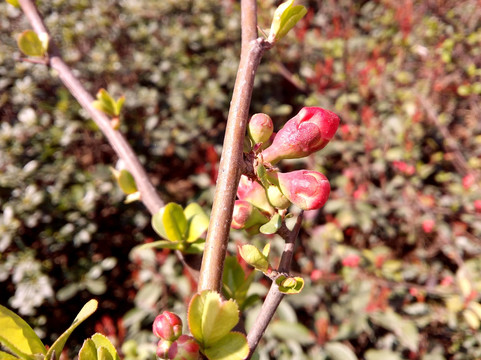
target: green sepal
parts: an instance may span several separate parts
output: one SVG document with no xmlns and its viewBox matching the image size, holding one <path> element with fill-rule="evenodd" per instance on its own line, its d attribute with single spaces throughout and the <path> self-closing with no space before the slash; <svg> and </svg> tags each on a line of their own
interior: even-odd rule
<svg viewBox="0 0 481 360">
<path fill-rule="evenodd" d="M 279 214 L 275 214 L 268 222 L 260 227 L 260 232 L 267 235 L 276 233 L 278 231 L 282 224 L 282 219 L 280 215 Z"/>
<path fill-rule="evenodd" d="M 267 256 L 265 255 L 258 249 L 254 245 L 247 244 L 239 247 L 239 253 L 242 258 L 250 265 L 254 267 L 257 271 L 267 272 L 270 266 Z"/>
<path fill-rule="evenodd" d="M 304 280 L 300 277 L 289 277 L 282 275 L 280 275 L 275 281 L 279 288 L 279 291 L 285 294 L 296 294 L 301 292 L 304 286 Z"/>
<path fill-rule="evenodd" d="M 193 336 L 201 345 L 205 349 L 212 346 L 228 334 L 239 321 L 239 311 L 238 306 L 235 301 L 231 300 L 223 301 L 217 292 L 206 290 L 199 294 L 194 295 L 190 303 L 188 311 L 188 318 L 189 328 Z"/>
<path fill-rule="evenodd" d="M 41 340 L 30 326 L 19 316 L 12 311 L 5 307 L 0 305 L 0 342 L 4 345 L 13 353 L 21 359 L 35 359 L 35 354 L 40 354 L 45 355 L 47 351 Z"/>
<path fill-rule="evenodd" d="M 307 13 L 307 9 L 303 5 L 292 6 L 295 0 L 288 0 L 280 5 L 275 11 L 269 35 L 268 40 L 273 43 L 278 41 L 286 35 L 297 23 Z"/>
<path fill-rule="evenodd" d="M 25 55 L 35 57 L 42 57 L 46 54 L 47 50 L 48 42 L 48 35 L 46 34 L 40 37 L 35 31 L 31 30 L 24 30 L 20 35 L 17 41 L 18 45 L 20 49 Z"/>
<path fill-rule="evenodd" d="M 56 360 L 59 360 L 61 354 L 67 340 L 73 331 L 85 320 L 97 310 L 98 304 L 96 300 L 92 299 L 83 306 L 83 307 L 74 320 L 72 324 L 54 343 L 49 349 L 46 355 L 46 359 L 50 359 L 54 351 Z"/>
<path fill-rule="evenodd" d="M 209 360 L 240 360 L 244 359 L 248 356 L 249 352 L 249 348 L 247 342 L 246 336 L 238 332 L 230 332 L 212 346 L 204 349 L 204 353 Z"/>
</svg>

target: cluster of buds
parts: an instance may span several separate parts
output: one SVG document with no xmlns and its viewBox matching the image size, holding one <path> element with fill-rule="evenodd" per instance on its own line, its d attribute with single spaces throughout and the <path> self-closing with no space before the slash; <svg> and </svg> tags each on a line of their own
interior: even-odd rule
<svg viewBox="0 0 481 360">
<path fill-rule="evenodd" d="M 168 311 L 165 311 L 156 317 L 153 323 L 153 333 L 160 339 L 157 346 L 157 359 L 183 360 L 194 360 L 198 359 L 199 353 L 199 345 L 192 336 L 182 334 L 182 320 L 175 314 Z"/>
<path fill-rule="evenodd" d="M 234 208 L 232 227 L 236 229 L 245 229 L 249 232 L 258 232 L 259 227 L 268 222 L 275 213 L 288 208 L 292 203 L 304 210 L 313 210 L 321 208 L 327 201 L 330 191 L 330 185 L 328 179 L 320 172 L 308 170 L 301 170 L 284 173 L 280 172 L 272 166 L 284 159 L 294 159 L 306 157 L 324 148 L 333 137 L 339 125 L 340 120 L 337 115 L 327 110 L 317 107 L 305 107 L 295 116 L 289 120 L 277 134 L 273 132 L 273 124 L 271 118 L 264 114 L 256 114 L 251 117 L 248 126 L 248 142 L 255 156 L 256 179 L 250 179 L 244 175 L 241 177 L 237 193 L 238 199 Z"/>
</svg>

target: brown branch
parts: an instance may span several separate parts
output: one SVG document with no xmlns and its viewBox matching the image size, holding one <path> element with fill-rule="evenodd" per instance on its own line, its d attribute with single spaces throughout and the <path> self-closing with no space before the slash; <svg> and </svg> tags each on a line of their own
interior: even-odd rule
<svg viewBox="0 0 481 360">
<path fill-rule="evenodd" d="M 141 199 L 151 214 L 155 214 L 164 204 L 150 181 L 146 172 L 129 144 L 120 132 L 113 129 L 110 123 L 110 119 L 103 113 L 99 111 L 92 106 L 93 98 L 86 90 L 73 73 L 69 67 L 62 59 L 59 51 L 56 45 L 50 36 L 48 55 L 47 55 L 48 65 L 57 71 L 61 80 L 80 104 L 89 114 L 98 126 L 114 149 L 117 154 L 124 162 L 127 168 L 132 174 L 141 195 Z M 34 3 L 30 0 L 19 0 L 20 6 L 37 34 L 44 33 L 48 33 L 47 29 Z"/>
<path fill-rule="evenodd" d="M 198 290 L 212 290 L 220 292 L 221 286 L 223 269 L 230 229 L 235 198 L 239 179 L 243 165 L 243 143 L 245 135 L 255 75 L 264 51 L 273 45 L 261 38 L 257 38 L 256 13 L 256 7 L 255 0 L 242 0 L 241 4 L 242 28 L 242 51 L 227 122 L 223 148 L 214 200 L 199 279 Z"/>
<path fill-rule="evenodd" d="M 250 359 L 254 352 L 268 325 L 272 319 L 281 301 L 285 295 L 279 291 L 278 285 L 273 281 L 255 323 L 248 333 L 247 338 L 249 349 L 249 355 L 247 359 Z M 285 242 L 284 248 L 278 268 L 278 273 L 289 273 L 291 262 L 293 257 L 295 242 L 299 233 L 303 218 L 303 212 L 301 212 L 298 217 L 295 225 L 291 232 L 288 230 L 284 223 L 278 234 L 284 238 Z"/>
</svg>

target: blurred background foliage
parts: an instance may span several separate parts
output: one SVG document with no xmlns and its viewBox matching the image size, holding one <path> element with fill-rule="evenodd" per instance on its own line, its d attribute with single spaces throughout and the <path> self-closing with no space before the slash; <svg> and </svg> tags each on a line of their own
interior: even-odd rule
<svg viewBox="0 0 481 360">
<path fill-rule="evenodd" d="M 297 27 L 263 59 L 256 82 L 251 111 L 269 113 L 278 128 L 303 106 L 322 106 L 338 113 L 343 120 L 336 137 L 326 149 L 306 160 L 286 161 L 285 171 L 307 166 L 325 172 L 332 184 L 331 199 L 322 211 L 307 213 L 295 256 L 294 273 L 304 277 L 307 285 L 301 294 L 285 298 L 259 349 L 260 359 L 423 359 L 479 359 L 481 355 L 481 256 L 481 8 L 478 1 L 400 0 L 303 1 L 310 11 Z M 170 251 L 132 250 L 135 245 L 156 240 L 147 211 L 139 204 L 126 204 L 107 167 L 120 165 L 108 143 L 49 68 L 20 61 L 15 37 L 29 26 L 19 10 L 0 1 L 0 270 L 1 302 L 23 316 L 49 344 L 64 330 L 87 299 L 98 297 L 101 309 L 68 342 L 73 351 L 96 330 L 108 335 L 123 352 L 125 359 L 154 359 L 155 341 L 149 331 L 154 315 L 165 308 L 182 313 L 196 284 Z M 55 0 L 37 2 L 64 56 L 93 95 L 103 87 L 116 97 L 126 95 L 121 129 L 139 155 L 164 200 L 184 204 L 195 200 L 209 210 L 226 118 L 240 51 L 239 2 L 228 0 L 125 0 L 119 1 Z M 249 239 L 244 233 L 234 232 L 230 250 L 235 254 L 237 244 L 249 241 L 261 246 L 272 241 L 272 257 L 280 256 L 281 242 L 277 237 Z M 259 26 L 267 31 L 276 1 L 259 1 Z M 251 294 L 265 295 L 268 283 L 261 278 L 249 289 Z M 260 308 L 260 301 L 245 311 L 247 327 Z"/>
</svg>

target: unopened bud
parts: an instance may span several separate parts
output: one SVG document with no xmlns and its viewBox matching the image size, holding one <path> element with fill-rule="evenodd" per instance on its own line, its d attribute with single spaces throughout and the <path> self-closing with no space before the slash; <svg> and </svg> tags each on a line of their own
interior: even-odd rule
<svg viewBox="0 0 481 360">
<path fill-rule="evenodd" d="M 168 354 L 170 348 L 172 344 L 172 341 L 165 340 L 161 339 L 162 340 L 159 340 L 157 347 L 156 354 L 159 359 L 169 359 Z"/>
<path fill-rule="evenodd" d="M 256 181 L 250 180 L 246 175 L 242 175 L 240 179 L 237 191 L 237 196 L 240 200 L 244 200 L 249 202 L 258 208 L 273 215 L 274 211 L 267 198 L 265 189 L 261 184 Z"/>
<path fill-rule="evenodd" d="M 192 336 L 185 335 L 181 335 L 176 341 L 174 341 L 170 347 L 168 354 L 168 359 L 177 360 L 197 360 L 199 356 L 199 349 L 200 349 L 199 345 Z"/>
<path fill-rule="evenodd" d="M 321 208 L 326 202 L 329 196 L 330 190 L 330 185 L 328 179 L 321 173 L 315 171 L 305 170 L 296 171 L 285 173 L 278 173 L 278 179 L 280 188 L 283 194 L 294 204 L 304 210 L 312 210 Z"/>
<path fill-rule="evenodd" d="M 318 107 L 304 107 L 295 117 L 291 118 L 277 134 L 273 141 L 272 145 L 262 152 L 262 156 L 264 161 L 274 164 L 283 159 L 290 159 L 301 158 L 309 155 L 324 148 L 334 135 L 339 125 L 340 120 L 338 116 L 332 112 Z"/>
<path fill-rule="evenodd" d="M 261 212 L 259 209 L 249 202 L 244 200 L 236 200 L 234 206 L 233 216 L 232 220 L 231 227 L 235 229 L 240 229 L 249 228 L 257 224 L 263 224 L 268 222 L 269 218 L 263 214 Z"/>
<path fill-rule="evenodd" d="M 262 113 L 258 113 L 253 115 L 250 119 L 248 125 L 248 133 L 254 144 L 267 142 L 270 138 L 273 132 L 273 123 L 271 118 L 267 115 Z"/>
<path fill-rule="evenodd" d="M 164 312 L 156 317 L 153 324 L 153 333 L 158 337 L 164 340 L 173 341 L 177 339 L 182 333 L 182 321 L 179 316 L 168 311 L 164 311 Z"/>
</svg>

